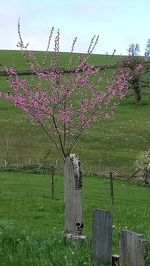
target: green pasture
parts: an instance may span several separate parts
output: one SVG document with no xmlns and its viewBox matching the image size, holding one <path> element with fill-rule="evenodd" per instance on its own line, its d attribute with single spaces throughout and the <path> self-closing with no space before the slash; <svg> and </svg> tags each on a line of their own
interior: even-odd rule
<svg viewBox="0 0 150 266">
<path fill-rule="evenodd" d="M 92 226 L 93 212 L 95 208 L 110 210 L 113 216 L 113 253 L 119 253 L 118 235 L 121 229 L 126 229 L 133 230 L 139 233 L 143 233 L 148 241 L 150 249 L 150 210 L 149 205 L 150 191 L 149 187 L 137 185 L 132 182 L 114 180 L 114 193 L 115 203 L 112 208 L 109 191 L 109 180 L 96 177 L 85 177 L 83 184 L 83 211 L 84 233 L 88 236 L 89 244 L 82 247 L 73 247 L 69 245 L 64 241 L 62 233 L 64 224 L 63 180 L 62 176 L 55 176 L 55 195 L 54 199 L 51 198 L 50 179 L 50 175 L 41 175 L 17 173 L 5 173 L 1 172 L 0 176 L 0 257 L 1 265 L 9 266 L 32 265 L 39 265 L 43 266 L 54 265 L 93 265 L 90 259 L 91 255 L 91 250 L 90 243 L 92 231 Z"/>
<path fill-rule="evenodd" d="M 100 174 L 106 171 L 113 170 L 121 174 L 128 174 L 134 172 L 134 162 L 137 155 L 142 151 L 149 149 L 150 129 L 150 94 L 148 88 L 142 91 L 143 98 L 139 106 L 135 106 L 133 97 L 123 100 L 119 108 L 114 115 L 112 120 L 100 122 L 97 126 L 89 130 L 88 134 L 83 135 L 78 142 L 73 151 L 80 156 L 83 172 L 90 175 L 93 174 Z M 0 160 L 1 166 L 5 161 L 11 164 L 23 165 L 34 164 L 42 165 L 43 164 L 49 164 L 57 165 L 57 169 L 59 173 L 62 173 L 63 169 L 62 159 L 57 152 L 56 148 L 50 141 L 41 128 L 38 128 L 29 118 L 25 116 L 22 110 L 20 110 L 7 101 L 0 100 L 0 147 L 1 151 L 0 156 Z M 28 68 L 20 51 L 0 51 L 0 61 L 1 65 L 11 66 L 14 58 L 15 58 L 16 66 L 18 70 L 24 70 Z M 109 63 L 115 63 L 118 57 L 113 57 L 112 61 L 110 57 L 102 55 L 92 55 L 89 62 L 95 65 Z M 0 91 L 9 91 L 9 85 L 6 77 L 0 76 Z M 60 67 L 67 67 L 68 53 L 60 53 Z M 40 61 L 42 60 L 43 52 L 37 52 L 37 57 Z M 73 62 L 76 62 L 77 56 L 75 53 Z M 49 56 L 51 57 L 51 52 Z"/>
</svg>

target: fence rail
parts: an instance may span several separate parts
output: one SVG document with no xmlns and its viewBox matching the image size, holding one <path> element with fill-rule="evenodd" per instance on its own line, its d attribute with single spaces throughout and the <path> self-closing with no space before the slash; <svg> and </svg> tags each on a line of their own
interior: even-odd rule
<svg viewBox="0 0 150 266">
<path fill-rule="evenodd" d="M 108 65 L 109 64 L 102 65 L 98 65 L 93 67 L 89 67 L 93 70 L 95 70 L 98 66 L 100 71 L 103 70 L 107 70 L 117 68 L 131 68 L 133 67 L 132 63 L 131 65 L 128 63 L 123 63 L 122 65 L 118 64 Z M 56 70 L 52 69 L 53 68 L 50 68 L 46 69 L 42 69 L 43 73 L 45 72 L 46 73 L 53 71 L 59 74 L 59 73 L 64 74 L 68 74 L 75 73 L 77 69 L 78 69 L 79 72 L 83 72 L 83 70 L 82 68 L 72 68 L 68 69 L 64 68 L 60 68 Z M 26 70 L 22 71 L 17 71 L 18 76 L 24 76 L 33 75 L 37 75 L 37 73 L 30 70 Z M 2 71 L 0 71 L 0 76 L 9 76 L 9 74 L 4 70 Z M 144 67 L 150 67 L 150 62 L 143 62 Z M 1 63 L 0 65 L 3 69 L 4 68 Z M 138 62 L 137 64 L 139 64 Z"/>
</svg>

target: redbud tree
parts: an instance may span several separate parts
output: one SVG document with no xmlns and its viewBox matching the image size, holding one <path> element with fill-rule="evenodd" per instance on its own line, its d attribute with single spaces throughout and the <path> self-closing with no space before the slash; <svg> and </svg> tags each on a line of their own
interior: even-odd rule
<svg viewBox="0 0 150 266">
<path fill-rule="evenodd" d="M 94 36 L 91 41 L 86 54 L 78 57 L 78 64 L 75 68 L 73 74 L 64 74 L 59 65 L 60 61 L 59 54 L 60 34 L 59 29 L 54 40 L 54 52 L 51 59 L 49 59 L 50 54 L 49 49 L 54 30 L 54 26 L 51 30 L 49 37 L 47 49 L 44 54 L 43 59 L 40 63 L 35 54 L 27 49 L 27 45 L 24 44 L 21 34 L 20 27 L 20 23 L 18 23 L 19 46 L 28 65 L 32 75 L 28 78 L 21 79 L 14 64 L 11 68 L 5 67 L 5 70 L 9 77 L 10 91 L 7 93 L 1 93 L 1 98 L 7 99 L 21 109 L 39 126 L 43 129 L 50 139 L 55 145 L 58 150 L 63 156 L 65 158 L 70 154 L 75 144 L 81 135 L 89 128 L 104 120 L 110 119 L 113 113 L 119 105 L 120 101 L 125 97 L 128 85 L 128 73 L 126 69 L 111 73 L 112 77 L 107 79 L 106 74 L 98 67 L 91 66 L 88 62 L 88 60 L 94 49 L 98 41 L 99 36 Z M 69 68 L 73 67 L 73 53 L 77 38 L 74 38 L 68 63 Z"/>
</svg>

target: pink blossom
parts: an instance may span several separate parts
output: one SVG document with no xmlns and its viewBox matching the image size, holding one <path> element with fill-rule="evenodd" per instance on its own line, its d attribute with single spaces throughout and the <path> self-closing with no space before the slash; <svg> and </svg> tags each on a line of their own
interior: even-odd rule
<svg viewBox="0 0 150 266">
<path fill-rule="evenodd" d="M 107 120 L 111 119 L 112 114 L 117 108 L 121 99 L 125 97 L 128 86 L 129 73 L 125 71 L 126 72 L 117 74 L 115 71 L 111 83 L 109 76 L 107 79 L 107 70 L 103 73 L 101 72 L 99 67 L 91 66 L 88 62 L 87 58 L 91 54 L 90 49 L 87 56 L 81 61 L 76 68 L 74 73 L 70 75 L 60 72 L 59 65 L 59 29 L 55 40 L 54 57 L 50 61 L 48 52 L 45 54 L 41 66 L 36 57 L 32 52 L 28 52 L 21 39 L 20 42 L 20 46 L 24 54 L 24 58 L 28 57 L 27 63 L 32 73 L 32 78 L 30 81 L 27 79 L 20 79 L 15 68 L 11 67 L 10 69 L 6 68 L 6 71 L 9 76 L 10 93 L 0 94 L 0 97 L 9 100 L 22 109 L 37 124 L 41 126 L 59 149 L 62 151 L 64 156 L 71 150 L 78 137 L 83 134 L 84 130 L 96 124 L 104 119 Z M 47 71 L 43 62 L 49 62 L 52 64 L 47 68 Z M 140 70 L 142 66 L 138 66 L 138 70 Z M 67 139 L 67 149 L 65 145 Z M 94 42 L 93 45 L 95 45 L 97 41 Z M 58 142 L 54 142 L 56 138 Z"/>
<path fill-rule="evenodd" d="M 60 109 L 59 114 L 61 121 L 62 121 L 67 124 L 71 122 L 71 108 L 66 108 L 68 107 Z"/>
<path fill-rule="evenodd" d="M 88 80 L 87 77 L 81 77 L 79 81 L 80 84 L 82 85 L 86 85 Z"/>
</svg>

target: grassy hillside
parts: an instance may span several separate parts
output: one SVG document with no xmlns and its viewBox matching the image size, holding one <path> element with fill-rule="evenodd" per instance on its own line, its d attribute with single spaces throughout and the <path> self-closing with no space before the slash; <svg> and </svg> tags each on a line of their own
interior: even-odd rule
<svg viewBox="0 0 150 266">
<path fill-rule="evenodd" d="M 140 151 L 147 150 L 150 146 L 149 142 L 150 136 L 150 95 L 149 90 L 139 106 L 135 106 L 132 98 L 126 99 L 122 102 L 120 107 L 114 115 L 111 121 L 102 122 L 90 131 L 79 140 L 78 145 L 74 147 L 73 152 L 76 152 L 79 156 L 81 160 L 83 171 L 88 174 L 100 174 L 104 171 L 110 170 L 114 170 L 123 174 L 128 174 L 134 170 L 133 164 Z M 48 164 L 57 164 L 58 172 L 62 171 L 62 160 L 59 156 L 53 144 L 49 143 L 49 139 L 44 134 L 41 128 L 37 128 L 31 120 L 25 116 L 23 112 L 8 102 L 0 100 L 0 147 L 1 151 L 0 156 L 0 163 L 3 164 L 5 160 L 13 164 Z M 1 65 L 12 66 L 13 55 L 15 57 L 16 65 L 18 70 L 25 70 L 27 67 L 21 54 L 19 51 L 0 51 L 0 61 Z M 118 57 L 114 57 L 112 62 L 109 57 L 98 55 L 92 55 L 90 61 L 94 65 L 117 62 Z M 8 91 L 9 87 L 5 77 L 0 77 L 0 91 Z M 60 53 L 61 67 L 67 67 L 68 53 Z M 37 57 L 41 60 L 43 53 L 41 52 L 37 52 Z"/>
<path fill-rule="evenodd" d="M 0 236 L 0 260 L 5 266 L 11 265 L 15 266 L 24 265 L 57 265 L 73 265 L 84 265 L 83 262 L 87 265 L 95 265 L 90 263 L 91 250 L 89 246 L 80 248 L 72 247 L 68 245 L 63 241 L 61 233 L 63 230 L 64 212 L 63 193 L 63 179 L 60 175 L 55 177 L 55 199 L 51 199 L 50 194 L 50 176 L 46 175 L 40 175 L 17 173 L 0 173 Z M 84 231 L 90 241 L 91 233 L 93 212 L 95 208 L 110 210 L 113 216 L 113 253 L 118 253 L 118 234 L 121 229 L 126 228 L 133 230 L 139 233 L 143 233 L 148 242 L 150 247 L 150 227 L 149 223 L 150 217 L 150 211 L 149 204 L 150 192 L 149 187 L 140 186 L 130 182 L 114 180 L 114 190 L 115 204 L 113 208 L 111 205 L 109 191 L 109 181 L 93 177 L 85 177 L 83 184 L 83 209 Z"/>
</svg>

